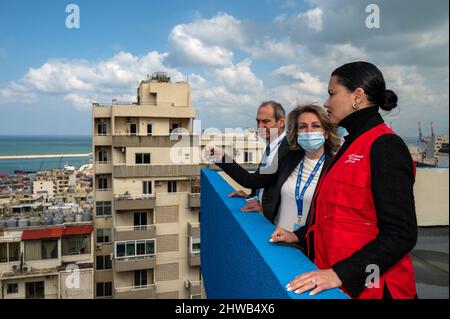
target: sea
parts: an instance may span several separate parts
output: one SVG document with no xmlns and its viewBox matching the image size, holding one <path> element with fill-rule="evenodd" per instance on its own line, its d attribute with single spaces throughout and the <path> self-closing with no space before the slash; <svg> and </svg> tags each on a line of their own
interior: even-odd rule
<svg viewBox="0 0 450 319">
<path fill-rule="evenodd" d="M 92 152 L 92 140 L 91 136 L 0 136 L 0 155 L 31 155 L 54 154 L 87 154 Z M 90 162 L 89 157 L 62 157 L 58 158 L 45 158 L 23 159 L 0 159 L 0 173 L 13 174 L 15 170 L 46 170 L 58 168 L 63 168 L 66 163 L 74 166 L 78 168 L 81 166 Z M 407 144 L 413 145 L 417 144 L 417 137 L 407 137 L 403 138 Z"/>
<path fill-rule="evenodd" d="M 83 136 L 0 136 L 0 156 L 11 155 L 32 155 L 55 154 L 87 154 L 92 152 L 92 140 L 91 136 Z M 90 162 L 89 156 L 84 157 L 70 157 L 48 158 L 18 159 L 0 159 L 0 173 L 13 174 L 15 170 L 47 170 L 57 168 L 63 168 L 66 163 L 74 166 L 78 168 L 81 166 Z"/>
</svg>

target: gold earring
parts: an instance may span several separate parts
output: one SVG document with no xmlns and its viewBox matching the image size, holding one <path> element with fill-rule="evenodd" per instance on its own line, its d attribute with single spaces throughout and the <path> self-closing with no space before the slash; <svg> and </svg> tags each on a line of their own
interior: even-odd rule
<svg viewBox="0 0 450 319">
<path fill-rule="evenodd" d="M 360 109 L 359 105 L 358 105 L 355 103 L 354 102 L 352 106 L 354 110 L 359 110 Z"/>
</svg>

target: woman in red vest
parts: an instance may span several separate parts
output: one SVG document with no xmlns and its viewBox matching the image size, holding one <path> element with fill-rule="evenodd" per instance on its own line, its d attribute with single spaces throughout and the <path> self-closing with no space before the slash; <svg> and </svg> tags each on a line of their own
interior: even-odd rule
<svg viewBox="0 0 450 319">
<path fill-rule="evenodd" d="M 415 175 L 415 166 L 407 147 L 401 138 L 386 126 L 378 110 L 390 111 L 397 106 L 397 96 L 393 91 L 387 90 L 383 76 L 378 67 L 366 62 L 353 62 L 341 66 L 332 73 L 328 89 L 329 97 L 324 105 L 331 121 L 346 129 L 348 133 L 342 146 L 320 180 L 315 192 L 307 228 L 293 233 L 279 228 L 271 235 L 271 241 L 303 242 L 310 258 L 320 270 L 299 275 L 287 285 L 287 290 L 302 293 L 308 291 L 313 295 L 327 289 L 339 287 L 353 298 L 375 299 L 390 298 L 408 299 L 417 297 L 413 267 L 409 253 L 417 242 L 417 226 L 413 190 Z"/>
</svg>

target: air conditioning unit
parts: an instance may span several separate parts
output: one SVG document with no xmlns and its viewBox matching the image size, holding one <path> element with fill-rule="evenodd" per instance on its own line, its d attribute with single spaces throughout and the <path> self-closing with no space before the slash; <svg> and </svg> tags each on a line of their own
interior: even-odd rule
<svg viewBox="0 0 450 319">
<path fill-rule="evenodd" d="M 190 287 L 190 283 L 191 285 L 190 280 L 185 280 L 184 283 L 186 289 L 189 289 Z"/>
<path fill-rule="evenodd" d="M 155 181 L 154 185 L 155 183 L 155 186 L 161 186 L 162 185 L 162 181 Z"/>
<path fill-rule="evenodd" d="M 30 272 L 31 271 L 31 267 L 29 266 L 24 265 L 23 267 L 22 265 L 22 272 Z"/>
<path fill-rule="evenodd" d="M 96 244 L 96 250 L 101 250 L 102 246 L 101 244 Z"/>
<path fill-rule="evenodd" d="M 19 270 L 19 266 L 17 265 L 12 265 L 12 269 L 15 273 L 16 272 Z"/>
</svg>

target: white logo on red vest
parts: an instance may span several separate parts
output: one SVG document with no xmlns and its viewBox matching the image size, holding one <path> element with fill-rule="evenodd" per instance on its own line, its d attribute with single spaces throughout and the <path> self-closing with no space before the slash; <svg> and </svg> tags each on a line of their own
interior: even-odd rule
<svg viewBox="0 0 450 319">
<path fill-rule="evenodd" d="M 353 153 L 353 154 L 348 155 L 348 157 L 346 161 L 344 162 L 345 164 L 350 163 L 348 164 L 353 164 L 360 161 L 360 160 L 364 158 L 364 155 L 360 155 L 356 154 Z"/>
</svg>

